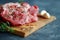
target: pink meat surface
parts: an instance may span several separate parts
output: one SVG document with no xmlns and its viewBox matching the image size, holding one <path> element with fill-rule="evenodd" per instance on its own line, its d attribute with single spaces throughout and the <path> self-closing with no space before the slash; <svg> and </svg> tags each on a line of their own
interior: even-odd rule
<svg viewBox="0 0 60 40">
<path fill-rule="evenodd" d="M 1 17 L 12 24 L 14 26 L 19 25 L 23 25 L 27 23 L 35 22 L 39 20 L 38 19 L 37 14 L 39 13 L 39 9 L 38 6 L 34 5 L 35 6 L 32 6 L 29 4 L 25 2 L 23 3 L 7 3 L 3 5 L 3 7 L 4 11 L 1 13 Z"/>
</svg>

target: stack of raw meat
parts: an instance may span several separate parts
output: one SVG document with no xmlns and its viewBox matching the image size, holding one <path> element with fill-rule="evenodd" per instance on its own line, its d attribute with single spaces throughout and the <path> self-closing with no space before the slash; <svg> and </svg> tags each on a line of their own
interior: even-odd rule
<svg viewBox="0 0 60 40">
<path fill-rule="evenodd" d="M 39 9 L 38 6 L 34 5 L 34 6 L 29 5 L 29 4 L 25 2 L 23 3 L 7 3 L 2 6 L 2 9 L 0 9 L 1 11 L 3 8 L 3 10 L 0 14 L 0 15 L 2 18 L 3 19 L 6 21 L 10 22 L 13 26 L 18 25 L 23 25 L 29 23 L 38 21 L 37 13 L 38 14 L 39 13 Z"/>
</svg>

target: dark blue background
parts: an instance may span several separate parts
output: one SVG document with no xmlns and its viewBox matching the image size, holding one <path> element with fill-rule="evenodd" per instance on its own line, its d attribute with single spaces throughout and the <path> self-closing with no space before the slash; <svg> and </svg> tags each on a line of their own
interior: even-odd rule
<svg viewBox="0 0 60 40">
<path fill-rule="evenodd" d="M 32 5 L 36 4 L 37 5 L 39 6 L 40 10 L 46 10 L 52 15 L 56 16 L 57 18 L 57 20 L 45 26 L 39 30 L 29 36 L 25 38 L 22 38 L 18 36 L 8 33 L 4 32 L 6 33 L 1 33 L 0 31 L 0 40 L 60 40 L 60 0 L 24 0 L 27 2 L 31 4 Z M 18 2 L 18 0 L 13 0 L 15 1 L 11 0 L 0 0 L 0 4 L 3 4 L 9 2 Z"/>
</svg>

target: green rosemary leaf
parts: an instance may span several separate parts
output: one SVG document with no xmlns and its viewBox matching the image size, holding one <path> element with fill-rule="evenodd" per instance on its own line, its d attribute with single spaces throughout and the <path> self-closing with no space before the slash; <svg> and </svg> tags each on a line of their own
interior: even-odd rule
<svg viewBox="0 0 60 40">
<path fill-rule="evenodd" d="M 0 23 L 0 31 L 5 32 L 6 30 L 5 31 L 6 27 L 3 23 Z"/>
<path fill-rule="evenodd" d="M 2 24 L 0 27 L 0 31 L 2 32 L 6 32 L 5 27 L 4 28 Z"/>
<path fill-rule="evenodd" d="M 8 27 L 9 23 L 8 21 L 7 23 L 3 23 L 6 29 L 7 28 L 10 32 L 14 32 L 12 28 Z"/>
<path fill-rule="evenodd" d="M 5 29 L 4 25 L 1 24 L 0 27 L 1 25 L 1 29 Z"/>
<path fill-rule="evenodd" d="M 14 30 L 13 29 L 9 27 L 7 23 L 2 22 L 1 24 L 0 22 L 0 31 L 4 32 L 5 31 L 14 32 Z"/>
<path fill-rule="evenodd" d="M 8 22 L 5 23 L 9 26 L 10 26 L 10 23 Z"/>
<path fill-rule="evenodd" d="M 11 28 L 8 28 L 8 31 L 12 33 L 13 32 L 15 31 Z"/>
<path fill-rule="evenodd" d="M 8 27 L 6 23 L 2 23 L 2 24 L 6 29 Z"/>
</svg>

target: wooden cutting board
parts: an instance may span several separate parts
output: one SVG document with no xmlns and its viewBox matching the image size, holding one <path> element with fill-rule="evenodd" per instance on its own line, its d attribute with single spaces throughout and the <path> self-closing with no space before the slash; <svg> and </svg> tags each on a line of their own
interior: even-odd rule
<svg viewBox="0 0 60 40">
<path fill-rule="evenodd" d="M 55 16 L 52 16 L 48 19 L 42 18 L 44 17 L 39 16 L 39 21 L 32 23 L 26 24 L 22 26 L 16 27 L 10 27 L 15 31 L 11 33 L 24 37 L 26 37 L 39 29 L 43 27 L 49 23 L 57 19 L 56 18 Z"/>
</svg>

